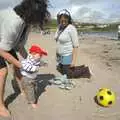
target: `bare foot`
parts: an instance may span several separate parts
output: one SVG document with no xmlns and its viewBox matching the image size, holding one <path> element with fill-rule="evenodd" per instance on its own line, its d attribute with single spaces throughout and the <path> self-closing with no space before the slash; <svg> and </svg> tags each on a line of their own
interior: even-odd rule
<svg viewBox="0 0 120 120">
<path fill-rule="evenodd" d="M 26 94 L 23 92 L 19 94 L 22 96 L 24 96 Z"/>
<path fill-rule="evenodd" d="M 4 107 L 0 107 L 0 116 L 9 117 L 11 116 L 9 111 L 3 106 Z"/>
<path fill-rule="evenodd" d="M 20 94 L 22 96 L 26 95 L 25 94 L 24 90 L 22 90 Z"/>
<path fill-rule="evenodd" d="M 37 108 L 38 106 L 38 104 L 31 104 L 33 108 Z"/>
</svg>

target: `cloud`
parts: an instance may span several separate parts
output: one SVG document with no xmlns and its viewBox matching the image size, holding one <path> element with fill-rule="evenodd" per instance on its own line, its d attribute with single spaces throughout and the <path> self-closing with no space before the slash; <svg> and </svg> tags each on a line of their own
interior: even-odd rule
<svg viewBox="0 0 120 120">
<path fill-rule="evenodd" d="M 78 21 L 89 22 L 113 22 L 113 21 L 115 22 L 120 21 L 120 14 L 119 16 L 120 10 L 120 0 L 93 0 L 68 0 L 70 6 L 71 4 L 72 8 L 76 8 L 75 7 L 77 8 L 72 10 L 72 14 L 73 18 L 80 20 Z"/>
<path fill-rule="evenodd" d="M 91 11 L 91 8 L 83 7 L 81 8 L 80 8 L 75 12 L 77 13 L 73 13 L 77 16 L 78 15 L 82 17 L 83 16 Z"/>
<path fill-rule="evenodd" d="M 12 6 L 12 2 L 8 1 L 10 0 L 6 0 L 4 1 L 0 1 L 0 9 L 8 7 L 8 6 Z"/>
<path fill-rule="evenodd" d="M 68 3 L 71 4 L 78 5 L 82 5 L 87 3 L 88 4 L 98 1 L 99 0 L 68 0 Z"/>
<path fill-rule="evenodd" d="M 105 16 L 102 12 L 98 11 L 92 11 L 89 15 L 89 21 L 92 22 L 104 22 L 104 16 Z"/>
<path fill-rule="evenodd" d="M 120 18 L 120 14 L 115 12 L 115 13 L 110 14 L 109 17 L 110 18 Z"/>
<path fill-rule="evenodd" d="M 100 4 L 98 3 L 104 4 L 105 3 L 109 5 L 110 4 L 120 4 L 120 0 L 98 0 L 100 1 L 96 0 L 70 0 L 66 1 L 70 4 L 75 5 L 83 5 L 96 4 Z"/>
<path fill-rule="evenodd" d="M 73 18 L 82 22 L 100 22 L 104 21 L 105 17 L 105 14 L 103 12 L 96 10 L 86 7 L 80 7 L 76 10 L 73 9 L 71 10 L 75 12 L 73 12 L 72 17 Z"/>
<path fill-rule="evenodd" d="M 120 19 L 120 15 L 118 11 L 117 13 L 115 12 L 113 13 L 111 13 L 108 17 L 108 21 L 110 22 L 114 22 L 118 21 L 119 23 Z"/>
<path fill-rule="evenodd" d="M 3 0 L 5 1 L 0 1 L 0 9 L 2 9 L 6 8 L 10 6 L 13 7 L 21 2 L 23 0 Z"/>
</svg>

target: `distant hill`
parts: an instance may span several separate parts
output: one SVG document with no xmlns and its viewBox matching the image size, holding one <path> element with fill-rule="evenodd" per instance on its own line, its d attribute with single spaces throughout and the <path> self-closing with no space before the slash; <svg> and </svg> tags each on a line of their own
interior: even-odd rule
<svg viewBox="0 0 120 120">
<path fill-rule="evenodd" d="M 120 25 L 120 23 L 118 22 L 116 23 L 103 24 L 93 23 L 75 23 L 76 27 L 77 27 L 78 31 L 117 31 L 118 29 L 118 25 Z"/>
<path fill-rule="evenodd" d="M 117 31 L 118 29 L 118 25 L 120 25 L 120 22 L 111 23 L 107 24 L 102 24 L 98 23 L 100 24 L 96 23 L 83 23 L 76 22 L 72 23 L 74 24 L 79 32 L 86 31 Z M 55 31 L 57 27 L 57 20 L 55 19 L 51 19 L 48 24 L 44 26 L 44 29 L 51 29 L 51 31 Z"/>
<path fill-rule="evenodd" d="M 57 25 L 57 20 L 55 19 L 50 20 L 49 22 L 44 28 L 56 29 Z"/>
</svg>

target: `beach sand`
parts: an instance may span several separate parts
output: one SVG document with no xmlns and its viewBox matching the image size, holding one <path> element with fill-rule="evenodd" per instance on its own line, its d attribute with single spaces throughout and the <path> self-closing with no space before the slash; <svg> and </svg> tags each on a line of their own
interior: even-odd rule
<svg viewBox="0 0 120 120">
<path fill-rule="evenodd" d="M 34 109 L 28 104 L 24 96 L 19 95 L 15 94 L 11 84 L 13 79 L 12 75 L 12 71 L 10 67 L 9 75 L 7 79 L 7 83 L 5 95 L 6 102 L 11 113 L 15 120 L 108 120 L 106 119 L 113 120 L 120 120 L 120 99 L 119 95 L 120 91 L 120 54 L 120 41 L 110 40 L 104 37 L 85 36 L 79 37 L 80 46 L 77 61 L 77 65 L 85 64 L 90 68 L 92 75 L 91 79 L 83 78 L 72 80 L 76 82 L 76 87 L 69 91 L 61 89 L 54 85 L 48 85 L 47 80 L 51 79 L 53 75 L 60 75 L 56 70 L 55 52 L 56 44 L 54 40 L 54 32 L 49 35 L 41 35 L 38 33 L 32 32 L 29 36 L 28 44 L 25 46 L 28 48 L 33 44 L 38 43 L 45 49 L 48 51 L 48 56 L 44 58 L 48 61 L 49 65 L 45 68 L 40 68 L 40 79 L 43 80 L 40 84 L 41 91 L 38 102 L 38 108 Z M 115 104 L 108 108 L 101 107 L 95 103 L 94 98 L 96 94 L 99 89 L 104 87 L 112 89 L 116 94 L 116 100 Z"/>
</svg>

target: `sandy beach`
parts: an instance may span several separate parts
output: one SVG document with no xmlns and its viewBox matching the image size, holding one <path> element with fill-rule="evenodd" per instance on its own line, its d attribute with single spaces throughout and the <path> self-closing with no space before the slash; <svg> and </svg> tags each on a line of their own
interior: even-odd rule
<svg viewBox="0 0 120 120">
<path fill-rule="evenodd" d="M 39 95 L 38 105 L 39 105 L 37 109 L 33 109 L 30 105 L 28 105 L 26 100 L 24 96 L 19 95 L 15 94 L 12 86 L 13 80 L 12 72 L 11 67 L 7 80 L 6 93 L 5 91 L 6 96 L 5 99 L 9 109 L 14 119 L 15 120 L 120 120 L 120 106 L 119 108 L 120 102 L 120 60 L 120 41 L 115 40 L 111 40 L 104 37 L 95 36 L 86 36 L 88 35 L 79 36 L 79 41 L 80 45 L 78 57 L 77 61 L 77 65 L 85 64 L 85 65 L 89 66 L 92 75 L 91 79 L 83 78 L 73 80 L 76 84 L 75 88 L 69 91 L 61 89 L 54 85 L 48 85 L 48 80 L 52 79 L 53 75 L 60 75 L 56 70 L 55 52 L 56 44 L 54 40 L 54 33 L 46 35 L 40 35 L 39 33 L 31 32 L 29 38 L 26 48 L 29 48 L 33 43 L 37 43 L 41 45 L 45 49 L 48 51 L 48 56 L 44 58 L 48 61 L 49 65 L 45 68 L 41 68 L 39 77 L 41 82 L 39 83 L 41 91 Z M 103 87 L 112 89 L 116 94 L 116 101 L 114 105 L 108 108 L 101 107 L 95 103 L 94 98 L 98 90 Z"/>
</svg>

